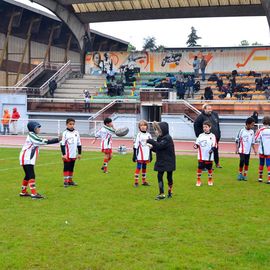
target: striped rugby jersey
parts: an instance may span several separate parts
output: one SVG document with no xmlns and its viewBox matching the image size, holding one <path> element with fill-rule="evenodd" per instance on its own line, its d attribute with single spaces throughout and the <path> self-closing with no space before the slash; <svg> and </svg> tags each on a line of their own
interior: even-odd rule
<svg viewBox="0 0 270 270">
<path fill-rule="evenodd" d="M 198 160 L 201 161 L 213 161 L 214 159 L 214 153 L 209 153 L 209 152 L 212 148 L 213 147 L 217 147 L 216 136 L 212 133 L 206 134 L 208 133 L 201 133 L 198 137 L 195 143 L 197 146 L 198 144 Z"/>
<path fill-rule="evenodd" d="M 250 154 L 251 150 L 251 147 L 254 143 L 255 145 L 255 138 L 254 131 L 251 129 L 247 130 L 244 126 L 239 132 L 235 140 L 238 145 L 238 152 L 241 154 Z"/>
<path fill-rule="evenodd" d="M 264 126 L 258 130 L 255 136 L 255 141 L 258 141 L 259 143 L 259 154 L 266 155 L 270 155 L 270 127 L 268 126 Z"/>
<path fill-rule="evenodd" d="M 24 144 L 20 153 L 20 165 L 35 165 L 36 159 L 38 155 L 39 151 L 39 146 L 48 144 L 48 139 L 46 139 L 42 138 L 33 132 L 29 132 L 29 133 Z"/>
<path fill-rule="evenodd" d="M 134 147 L 136 150 L 136 158 L 138 162 L 146 161 L 150 161 L 150 149 L 146 142 L 148 139 L 152 139 L 152 137 L 150 133 L 146 132 L 147 133 L 139 132 L 134 142 Z"/>
<path fill-rule="evenodd" d="M 81 146 L 81 142 L 79 132 L 76 130 L 71 131 L 71 130 L 66 129 L 63 133 L 62 135 L 62 139 L 60 143 L 61 146 L 65 146 L 65 153 L 67 157 L 67 159 L 75 159 L 77 156 L 77 150 L 78 146 Z"/>
<path fill-rule="evenodd" d="M 97 138 L 101 138 L 101 148 L 102 150 L 107 149 L 112 149 L 112 136 L 115 132 L 115 130 L 114 129 L 109 127 L 105 125 L 96 133 L 95 137 Z"/>
</svg>

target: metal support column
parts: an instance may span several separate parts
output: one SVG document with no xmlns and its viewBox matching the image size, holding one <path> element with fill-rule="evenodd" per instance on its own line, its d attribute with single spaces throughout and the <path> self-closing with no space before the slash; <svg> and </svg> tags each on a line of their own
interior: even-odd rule
<svg viewBox="0 0 270 270">
<path fill-rule="evenodd" d="M 66 49 L 65 50 L 64 63 L 66 63 L 68 59 L 68 54 L 70 47 L 72 38 L 72 34 L 69 34 L 67 45 Z"/>
<path fill-rule="evenodd" d="M 46 52 L 45 51 L 44 62 L 46 62 L 46 60 L 49 54 L 51 46 L 53 39 L 53 37 L 55 30 L 59 29 L 61 26 L 60 25 L 56 26 L 53 26 L 50 33 L 49 40 Z"/>
<path fill-rule="evenodd" d="M 6 40 L 5 38 L 4 44 L 1 55 L 0 56 L 0 67 L 1 67 L 3 62 L 4 56 L 6 52 L 8 44 L 8 41 L 11 34 L 13 21 L 16 16 L 20 15 L 20 12 L 13 12 L 11 16 L 9 21 L 8 30 L 6 36 Z"/>
<path fill-rule="evenodd" d="M 31 36 L 32 30 L 32 26 L 33 28 L 34 23 L 38 22 L 41 19 L 32 19 L 29 26 L 27 34 L 27 38 L 26 38 L 24 47 L 20 63 L 18 69 L 16 78 L 15 83 L 16 84 L 18 82 L 21 70 L 23 63 L 26 53 L 29 43 Z"/>
</svg>

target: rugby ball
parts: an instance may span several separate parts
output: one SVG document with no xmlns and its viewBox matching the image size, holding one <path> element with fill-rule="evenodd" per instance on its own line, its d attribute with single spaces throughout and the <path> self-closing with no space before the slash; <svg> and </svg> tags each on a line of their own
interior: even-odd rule
<svg viewBox="0 0 270 270">
<path fill-rule="evenodd" d="M 122 128 L 116 129 L 115 131 L 115 135 L 121 137 L 127 135 L 129 131 L 129 128 L 128 127 L 124 127 Z"/>
</svg>

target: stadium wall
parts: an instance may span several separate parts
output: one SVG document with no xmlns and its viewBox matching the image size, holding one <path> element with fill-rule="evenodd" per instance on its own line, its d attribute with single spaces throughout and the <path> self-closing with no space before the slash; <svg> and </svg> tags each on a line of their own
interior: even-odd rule
<svg viewBox="0 0 270 270">
<path fill-rule="evenodd" d="M 120 67 L 139 68 L 141 72 L 177 72 L 181 70 L 184 72 L 192 72 L 193 68 L 192 64 L 195 56 L 202 57 L 203 55 L 208 62 L 206 71 L 207 73 L 231 71 L 235 69 L 241 71 L 248 71 L 252 70 L 257 71 L 270 71 L 270 47 L 264 46 L 258 47 L 245 47 L 223 48 L 203 48 L 181 49 L 168 52 L 95 52 L 86 54 L 85 63 L 85 69 L 87 74 L 98 74 L 106 63 L 111 62 L 113 65 L 114 70 L 119 71 Z M 110 61 L 105 61 L 104 54 L 109 56 Z"/>
</svg>

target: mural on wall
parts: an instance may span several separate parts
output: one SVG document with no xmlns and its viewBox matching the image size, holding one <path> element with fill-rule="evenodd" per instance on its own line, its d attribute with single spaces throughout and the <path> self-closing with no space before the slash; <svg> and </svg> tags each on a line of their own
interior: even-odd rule
<svg viewBox="0 0 270 270">
<path fill-rule="evenodd" d="M 231 71 L 236 69 L 240 71 L 245 71 L 256 70 L 254 71 L 270 70 L 270 47 L 258 47 L 240 48 L 213 48 L 209 49 L 205 48 L 176 50 L 169 52 L 92 52 L 87 54 L 85 60 L 85 69 L 87 74 L 101 74 L 106 72 L 111 69 L 117 72 L 121 72 L 128 68 L 131 69 L 137 69 L 141 72 L 177 72 L 181 70 L 184 72 L 192 72 L 193 68 L 192 64 L 195 56 L 201 59 L 203 55 L 208 63 L 206 70 L 207 73 Z"/>
</svg>

